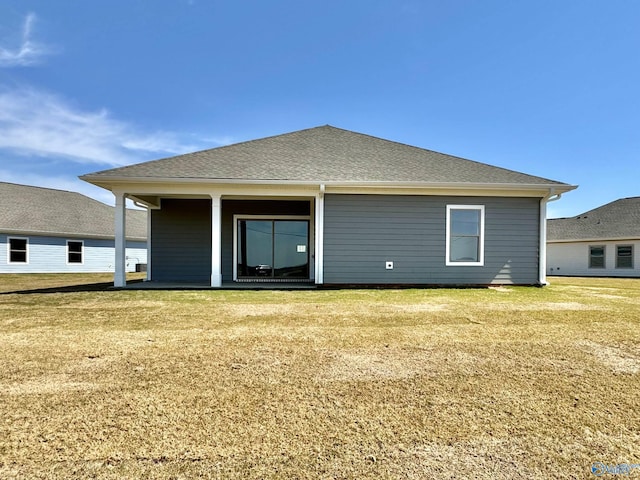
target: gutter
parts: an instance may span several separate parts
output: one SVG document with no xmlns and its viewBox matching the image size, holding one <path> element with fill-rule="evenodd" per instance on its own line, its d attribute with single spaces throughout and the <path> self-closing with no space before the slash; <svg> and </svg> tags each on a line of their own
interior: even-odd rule
<svg viewBox="0 0 640 480">
<path fill-rule="evenodd" d="M 336 181 L 265 179 L 257 179 L 253 180 L 229 178 L 155 177 L 137 177 L 85 175 L 78 177 L 82 180 L 100 186 L 118 184 L 124 185 L 129 184 L 176 184 L 209 185 L 213 184 L 226 185 L 280 185 L 312 187 L 317 187 L 319 183 L 327 188 L 334 187 L 368 187 L 373 188 L 377 187 L 396 188 L 449 188 L 462 189 L 466 188 L 475 189 L 518 189 L 531 190 L 550 189 L 562 193 L 575 189 L 578 186 L 560 183 L 554 184 L 497 183 L 475 182 L 426 182 L 404 181 Z"/>
<path fill-rule="evenodd" d="M 47 231 L 29 230 L 0 229 L 2 234 L 11 235 L 46 237 L 61 238 L 70 238 L 100 240 L 115 240 L 115 235 L 94 234 L 78 232 L 71 233 Z M 146 241 L 146 237 L 139 237 L 127 236 L 126 239 L 130 241 L 135 241 L 142 242 Z"/>
<path fill-rule="evenodd" d="M 616 242 L 629 241 L 638 241 L 640 238 L 640 234 L 636 236 L 614 237 L 607 237 L 585 238 L 561 239 L 548 240 L 548 243 L 584 243 L 603 242 L 612 241 Z"/>
</svg>

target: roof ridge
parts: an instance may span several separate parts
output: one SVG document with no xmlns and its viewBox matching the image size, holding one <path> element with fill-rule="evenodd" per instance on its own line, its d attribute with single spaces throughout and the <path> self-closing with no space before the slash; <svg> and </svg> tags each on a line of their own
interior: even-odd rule
<svg viewBox="0 0 640 480">
<path fill-rule="evenodd" d="M 44 190 L 48 190 L 56 192 L 68 193 L 81 195 L 86 196 L 78 192 L 70 191 L 72 190 L 58 189 L 49 187 L 45 187 L 36 185 L 32 185 L 17 183 L 12 182 L 0 181 L 0 184 L 12 185 L 13 186 L 31 188 Z M 92 197 L 87 197 L 90 198 Z"/>
<path fill-rule="evenodd" d="M 575 217 L 586 215 L 613 205 L 617 203 L 621 202 L 625 200 L 639 200 L 640 202 L 640 196 L 636 196 L 632 197 L 625 197 L 610 201 L 610 202 L 601 205 L 584 212 L 577 214 Z"/>
</svg>

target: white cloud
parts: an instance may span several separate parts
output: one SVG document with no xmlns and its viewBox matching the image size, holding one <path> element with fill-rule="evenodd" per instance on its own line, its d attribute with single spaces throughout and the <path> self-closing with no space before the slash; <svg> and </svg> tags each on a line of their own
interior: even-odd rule
<svg viewBox="0 0 640 480">
<path fill-rule="evenodd" d="M 142 132 L 130 124 L 114 118 L 107 110 L 85 111 L 73 106 L 58 96 L 34 89 L 6 90 L 0 90 L 0 149 L 5 149 L 26 157 L 53 158 L 61 158 L 83 164 L 98 164 L 112 166 L 119 166 L 137 162 L 146 159 L 145 157 L 178 154 L 203 148 L 199 142 L 184 141 L 184 136 L 169 132 Z"/>
<path fill-rule="evenodd" d="M 0 67 L 30 66 L 38 64 L 43 57 L 54 52 L 52 48 L 37 42 L 32 39 L 33 31 L 36 18 L 36 14 L 30 13 L 26 16 L 22 29 L 19 45 L 12 49 L 0 46 Z"/>
</svg>

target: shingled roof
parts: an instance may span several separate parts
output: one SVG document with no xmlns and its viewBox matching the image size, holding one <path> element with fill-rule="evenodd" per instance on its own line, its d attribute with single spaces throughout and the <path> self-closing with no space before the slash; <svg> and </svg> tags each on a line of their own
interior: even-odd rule
<svg viewBox="0 0 640 480">
<path fill-rule="evenodd" d="M 640 239 L 640 197 L 631 197 L 617 200 L 574 217 L 569 218 L 549 219 L 547 225 L 547 241 L 565 241 L 623 239 Z"/>
<path fill-rule="evenodd" d="M 0 182 L 0 232 L 27 235 L 64 236 L 106 238 L 114 238 L 115 208 L 78 193 L 54 189 Z M 141 241 L 146 238 L 146 212 L 127 209 L 127 238 Z"/>
<path fill-rule="evenodd" d="M 80 177 L 88 182 L 103 184 L 112 181 L 149 181 L 170 179 L 176 181 L 275 181 L 285 183 L 391 183 L 524 185 L 561 186 L 573 188 L 567 184 L 387 140 L 333 127 L 328 125 L 173 157 L 98 172 Z"/>
</svg>

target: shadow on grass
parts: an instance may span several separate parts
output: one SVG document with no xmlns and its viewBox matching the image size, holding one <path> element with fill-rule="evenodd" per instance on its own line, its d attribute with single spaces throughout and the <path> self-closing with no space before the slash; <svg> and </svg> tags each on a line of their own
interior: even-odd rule
<svg viewBox="0 0 640 480">
<path fill-rule="evenodd" d="M 17 294 L 43 294 L 66 293 L 78 293 L 89 292 L 110 291 L 121 290 L 121 288 L 117 288 L 113 286 L 113 282 L 99 282 L 101 283 L 80 284 L 76 285 L 56 286 L 43 288 L 27 289 L 23 289 L 11 291 L 0 292 L 0 295 Z M 140 283 L 144 280 L 128 280 L 126 285 Z"/>
</svg>

